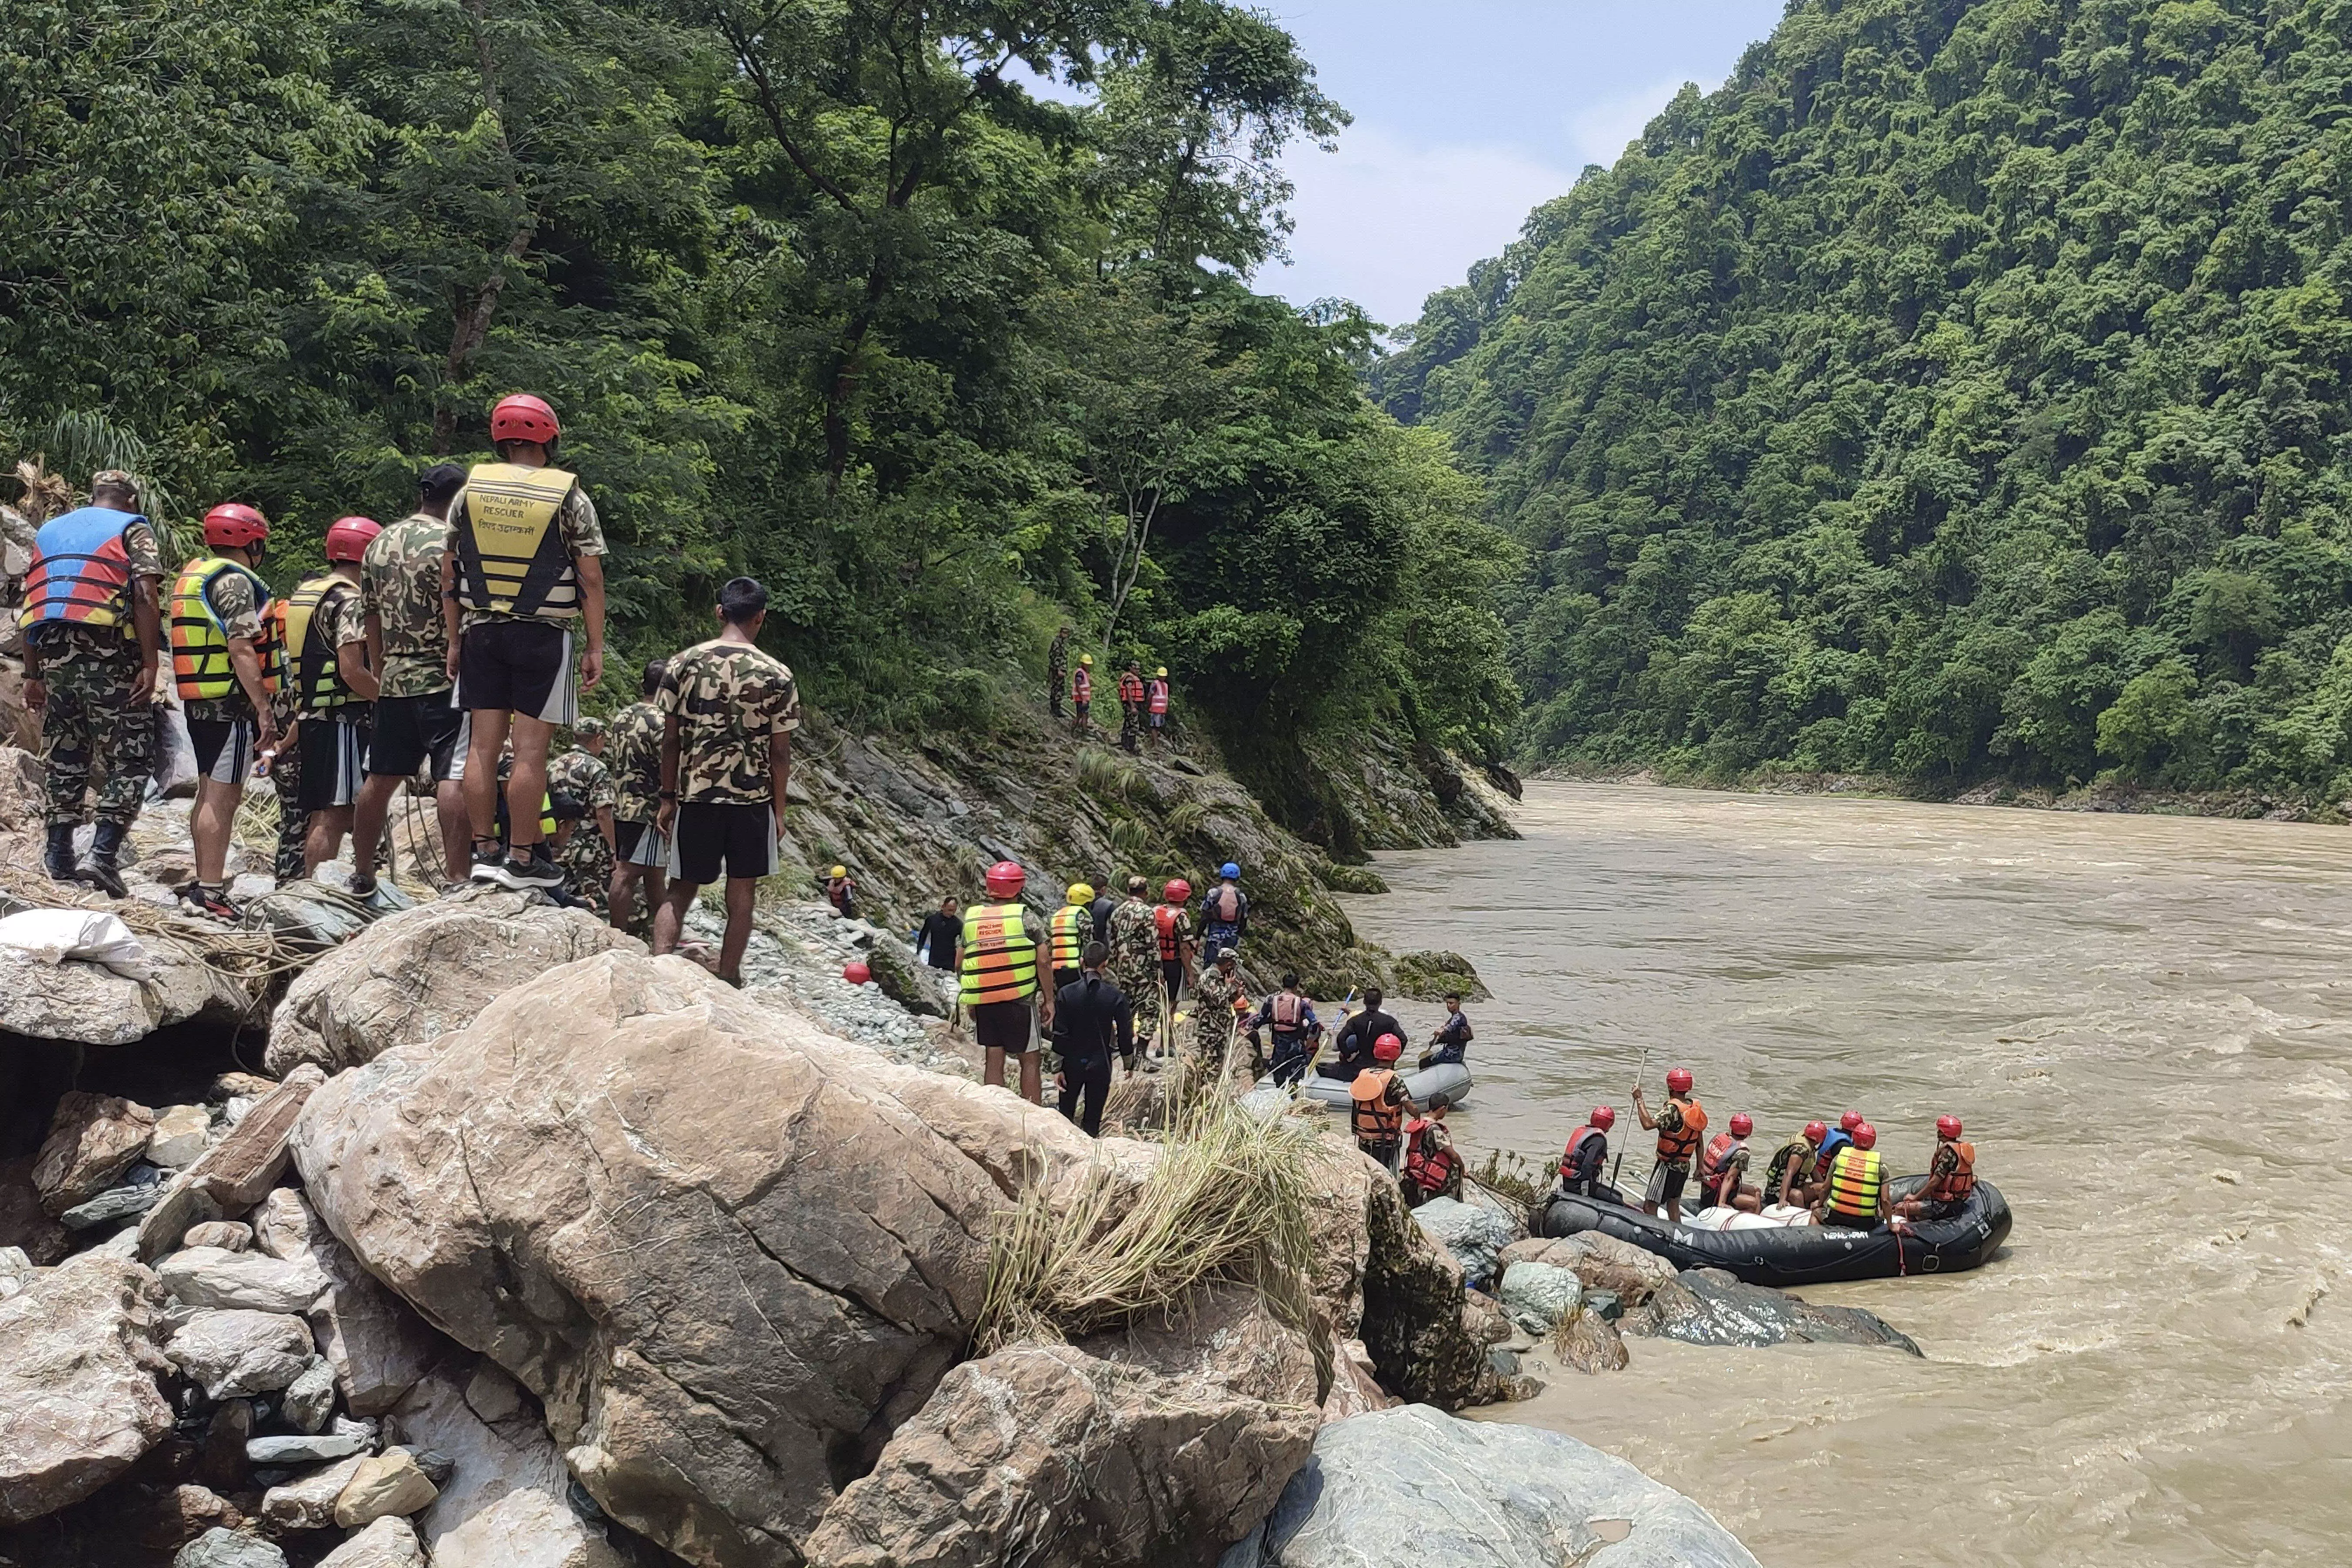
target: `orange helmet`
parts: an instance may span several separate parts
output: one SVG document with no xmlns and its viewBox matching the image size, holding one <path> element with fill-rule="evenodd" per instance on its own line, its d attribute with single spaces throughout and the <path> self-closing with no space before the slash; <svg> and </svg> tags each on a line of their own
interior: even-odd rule
<svg viewBox="0 0 2352 1568">
<path fill-rule="evenodd" d="M 257 509 L 240 503 L 224 503 L 211 508 L 203 520 L 204 536 L 206 543 L 220 547 L 245 548 L 267 539 L 270 531 L 267 520 Z"/>
<path fill-rule="evenodd" d="M 490 437 L 494 448 L 510 441 L 528 441 L 551 449 L 561 436 L 561 426 L 550 404 L 531 395 L 513 395 L 501 399 L 492 409 L 490 416 Z"/>
<path fill-rule="evenodd" d="M 325 557 L 329 563 L 355 563 L 362 560 L 367 546 L 382 531 L 382 525 L 371 519 L 360 516 L 348 516 L 339 520 L 329 528 L 325 541 Z"/>
<path fill-rule="evenodd" d="M 1839 1124 L 1841 1129 L 1852 1134 L 1863 1122 L 1863 1118 L 1859 1110 L 1848 1110 L 1842 1114 Z"/>
</svg>

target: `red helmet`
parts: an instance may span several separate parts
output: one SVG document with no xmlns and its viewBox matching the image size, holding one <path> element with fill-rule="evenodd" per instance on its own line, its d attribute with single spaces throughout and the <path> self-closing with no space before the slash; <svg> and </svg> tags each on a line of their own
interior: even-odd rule
<svg viewBox="0 0 2352 1568">
<path fill-rule="evenodd" d="M 1853 1130 L 1853 1139 L 1855 1146 L 1865 1151 L 1874 1149 L 1878 1135 L 1874 1126 L 1864 1121 Z"/>
<path fill-rule="evenodd" d="M 1014 899 L 1020 896 L 1025 885 L 1025 870 L 1017 863 L 1007 860 L 992 865 L 985 874 L 985 889 L 990 897 L 1003 899 Z"/>
<path fill-rule="evenodd" d="M 1689 1069 L 1677 1068 L 1668 1071 L 1665 1081 L 1669 1093 L 1673 1095 L 1686 1095 L 1693 1089 L 1695 1079 Z"/>
<path fill-rule="evenodd" d="M 211 508 L 203 520 L 204 538 L 208 544 L 224 547 L 245 548 L 266 539 L 269 532 L 268 522 L 257 509 L 240 503 L 225 503 Z"/>
<path fill-rule="evenodd" d="M 1948 1114 L 1938 1117 L 1936 1126 L 1939 1139 L 1957 1140 L 1962 1135 L 1963 1124 L 1958 1118 Z"/>
<path fill-rule="evenodd" d="M 1182 904 L 1189 900 L 1192 889 L 1188 881 L 1178 878 L 1166 883 L 1163 889 L 1165 900 L 1171 904 Z"/>
<path fill-rule="evenodd" d="M 561 435 L 561 426 L 551 405 L 535 395 L 515 395 L 500 399 L 490 414 L 490 437 L 494 448 L 510 441 L 526 441 L 551 448 Z"/>
<path fill-rule="evenodd" d="M 1753 1131 L 1753 1121 L 1747 1113 L 1735 1113 L 1730 1119 L 1729 1131 L 1734 1139 L 1746 1138 L 1751 1135 Z"/>
<path fill-rule="evenodd" d="M 1383 1034 L 1374 1041 L 1372 1053 L 1375 1059 L 1383 1062 L 1391 1062 L 1400 1058 L 1402 1051 L 1402 1040 L 1395 1034 Z"/>
<path fill-rule="evenodd" d="M 1589 1118 L 1589 1124 L 1605 1132 L 1612 1128 L 1617 1116 L 1612 1107 L 1603 1105 L 1594 1109 Z"/>
<path fill-rule="evenodd" d="M 382 525 L 371 519 L 359 516 L 348 516 L 339 520 L 329 528 L 325 541 L 325 557 L 329 563 L 356 563 L 362 559 L 367 546 L 382 531 Z"/>
<path fill-rule="evenodd" d="M 1802 1137 L 1809 1143 L 1817 1147 L 1825 1140 L 1828 1129 L 1824 1123 L 1817 1121 L 1807 1123 L 1802 1131 Z"/>
<path fill-rule="evenodd" d="M 1839 1123 L 1841 1129 L 1852 1134 L 1863 1123 L 1863 1119 L 1859 1110 L 1848 1110 L 1842 1114 Z"/>
</svg>

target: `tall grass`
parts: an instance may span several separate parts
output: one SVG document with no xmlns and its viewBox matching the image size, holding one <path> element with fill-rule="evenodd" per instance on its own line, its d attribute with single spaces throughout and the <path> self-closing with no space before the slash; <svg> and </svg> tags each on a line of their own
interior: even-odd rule
<svg viewBox="0 0 2352 1568">
<path fill-rule="evenodd" d="M 1174 1107 L 1161 1158 L 1138 1186 L 1122 1182 L 1107 1165 L 1092 1171 L 1076 1198 L 1056 1211 L 1044 1186 L 1032 1186 L 1003 1220 L 993 1244 L 984 1305 L 973 1338 L 982 1355 L 1017 1341 L 1058 1342 L 1120 1326 L 1151 1314 L 1172 1315 L 1205 1286 L 1222 1282 L 1252 1285 L 1267 1300 L 1279 1320 L 1303 1330 L 1308 1322 L 1309 1205 L 1317 1140 L 1312 1130 L 1292 1118 L 1261 1119 L 1244 1111 L 1221 1086 Z"/>
</svg>

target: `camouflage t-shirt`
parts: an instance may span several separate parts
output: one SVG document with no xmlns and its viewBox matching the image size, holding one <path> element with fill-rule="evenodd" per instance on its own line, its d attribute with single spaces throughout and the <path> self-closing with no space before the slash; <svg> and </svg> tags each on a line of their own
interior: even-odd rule
<svg viewBox="0 0 2352 1568">
<path fill-rule="evenodd" d="M 607 727 L 605 757 L 613 777 L 615 816 L 620 821 L 652 823 L 657 818 L 661 746 L 666 726 L 661 710 L 650 700 L 630 704 L 612 718 Z"/>
<path fill-rule="evenodd" d="M 243 639 L 257 643 L 262 631 L 253 581 L 241 571 L 222 572 L 213 582 L 207 597 L 229 640 Z M 239 683 L 229 694 L 219 698 L 184 700 L 185 717 L 192 721 L 252 721 L 256 715 Z"/>
<path fill-rule="evenodd" d="M 583 820 L 582 831 L 595 832 L 594 816 L 599 808 L 611 808 L 615 804 L 611 773 L 602 759 L 576 748 L 564 753 L 550 765 L 547 787 L 551 797 L 566 796 Z M 562 802 L 558 803 L 559 820 L 567 814 Z"/>
<path fill-rule="evenodd" d="M 698 804 L 771 805 L 770 737 L 799 728 L 800 711 L 794 678 L 786 666 L 749 644 L 719 639 L 690 648 L 669 659 L 656 702 L 665 720 L 674 715 L 682 722 L 677 790 L 680 802 Z"/>
<path fill-rule="evenodd" d="M 38 623 L 26 634 L 37 639 L 45 668 L 82 661 L 125 664 L 131 673 L 121 677 L 126 685 L 139 664 L 133 616 L 125 594 L 114 606 L 120 621 L 117 626 L 98 626 L 63 622 Z M 164 574 L 155 534 L 150 525 L 142 521 L 129 524 L 122 535 L 131 576 L 161 580 Z M 159 680 L 168 681 L 168 626 L 159 626 L 163 646 L 159 648 Z M 163 595 L 158 581 L 159 600 Z M 159 615 L 164 612 L 159 601 Z"/>
<path fill-rule="evenodd" d="M 361 596 L 355 586 L 341 578 L 322 595 L 312 618 L 312 628 L 327 648 L 339 650 L 351 643 L 365 644 L 365 626 L 359 605 Z M 303 708 L 304 718 L 328 718 L 341 721 L 356 721 L 369 714 L 368 704 L 355 699 L 331 709 Z M 298 665 L 302 649 L 291 647 L 285 650 L 290 668 Z"/>
<path fill-rule="evenodd" d="M 575 483 L 558 510 L 555 524 L 572 557 L 606 554 L 607 548 L 596 511 L 583 486 Z M 581 613 L 575 609 L 543 609 L 531 616 L 485 609 L 465 609 L 461 620 L 461 630 L 493 621 L 525 619 L 574 619 Z M 466 520 L 466 494 L 462 489 L 451 504 L 450 521 L 442 528 L 445 546 Z"/>
<path fill-rule="evenodd" d="M 362 566 L 360 614 L 378 616 L 383 654 L 380 695 L 388 698 L 423 697 L 447 690 L 453 685 L 446 672 L 447 639 L 441 576 L 442 563 L 449 538 L 449 524 L 441 519 L 419 512 L 384 529 L 368 544 Z"/>
</svg>

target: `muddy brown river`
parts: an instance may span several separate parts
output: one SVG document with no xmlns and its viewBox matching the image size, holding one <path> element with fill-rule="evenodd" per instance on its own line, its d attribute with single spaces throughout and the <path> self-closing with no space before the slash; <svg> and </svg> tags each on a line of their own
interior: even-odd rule
<svg viewBox="0 0 2352 1568">
<path fill-rule="evenodd" d="M 1348 900 L 1359 930 L 1392 949 L 1450 948 L 1472 957 L 1496 995 L 1475 1008 L 1476 1095 L 1454 1123 L 1465 1146 L 1550 1154 L 1596 1100 L 1622 1111 L 1644 1047 L 1653 1097 L 1668 1065 L 1689 1065 L 1712 1113 L 1751 1112 L 1759 1149 L 1852 1105 L 1875 1122 L 1894 1170 L 1923 1169 L 1937 1113 L 1958 1113 L 2017 1220 L 2004 1253 L 1973 1275 L 1819 1288 L 1809 1297 L 1869 1308 L 1918 1340 L 1927 1359 L 1833 1346 L 1721 1351 L 1634 1340 L 1630 1371 L 1593 1379 L 1558 1372 L 1541 1398 L 1489 1414 L 1555 1427 L 1609 1449 L 1703 1502 L 1773 1568 L 1907 1563 L 2308 1563 L 2337 1561 L 2352 1533 L 2352 1300 L 2339 1293 L 2352 1220 L 2352 830 L 1554 784 L 1528 788 L 1520 841 L 1380 858 L 1391 896 Z M 1647 1175 L 1646 1144 L 1625 1157 L 1626 1186 Z M 1435 1010 L 1404 1007 L 1423 1037 Z"/>
</svg>

